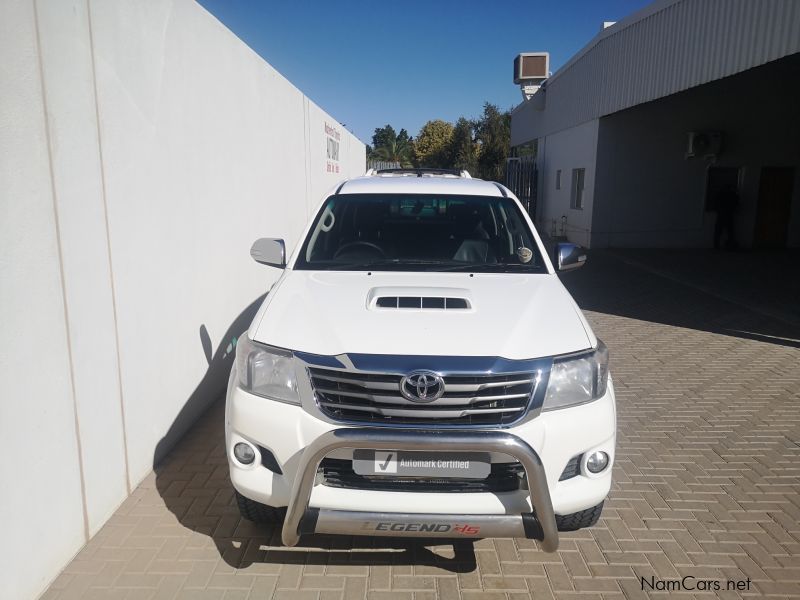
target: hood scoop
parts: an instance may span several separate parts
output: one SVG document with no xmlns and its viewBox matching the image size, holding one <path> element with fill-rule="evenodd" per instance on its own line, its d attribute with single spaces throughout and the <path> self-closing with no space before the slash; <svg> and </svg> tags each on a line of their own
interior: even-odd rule
<svg viewBox="0 0 800 600">
<path fill-rule="evenodd" d="M 474 307 L 468 290 L 456 288 L 404 287 L 383 287 L 371 289 L 367 296 L 367 309 L 374 310 L 450 310 L 471 311 Z"/>
</svg>

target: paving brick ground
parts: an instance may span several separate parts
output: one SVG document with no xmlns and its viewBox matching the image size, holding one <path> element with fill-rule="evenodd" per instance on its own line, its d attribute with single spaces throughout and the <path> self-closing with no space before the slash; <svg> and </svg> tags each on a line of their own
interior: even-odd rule
<svg viewBox="0 0 800 600">
<path fill-rule="evenodd" d="M 618 399 L 618 450 L 613 489 L 599 525 L 591 529 L 562 535 L 560 552 L 546 555 L 530 540 L 482 540 L 472 544 L 427 546 L 412 542 L 326 537 L 309 538 L 301 548 L 281 548 L 276 532 L 256 528 L 238 517 L 223 455 L 222 402 L 216 404 L 170 454 L 161 467 L 140 486 L 54 582 L 44 597 L 51 599 L 88 598 L 319 599 L 530 598 L 616 598 L 667 597 L 667 592 L 643 592 L 640 578 L 673 581 L 689 575 L 688 584 L 698 586 L 704 580 L 721 583 L 722 592 L 686 591 L 677 594 L 682 598 L 800 597 L 800 334 L 790 321 L 717 298 L 693 285 L 683 285 L 673 268 L 668 278 L 625 259 L 625 255 L 594 252 L 587 267 L 563 278 L 610 349 Z M 742 582 L 749 590 L 726 591 L 727 581 Z M 786 298 L 787 311 L 796 299 Z"/>
</svg>

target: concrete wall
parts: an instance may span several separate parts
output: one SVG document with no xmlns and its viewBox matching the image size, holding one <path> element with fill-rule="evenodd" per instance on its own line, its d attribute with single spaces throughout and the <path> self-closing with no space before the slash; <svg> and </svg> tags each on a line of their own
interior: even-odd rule
<svg viewBox="0 0 800 600">
<path fill-rule="evenodd" d="M 11 598 L 32 598 L 85 541 L 83 482 L 76 431 L 74 390 L 71 375 L 70 341 L 65 321 L 65 302 L 49 151 L 41 85 L 35 15 L 30 2 L 0 4 L 0 54 L 3 58 L 0 78 L 0 308 L 3 316 L 0 331 L 0 479 L 3 489 L 0 499 L 0 511 L 6 541 L 0 550 L 4 596 Z"/>
<path fill-rule="evenodd" d="M 560 236 L 563 230 L 569 241 L 589 246 L 594 200 L 595 167 L 597 156 L 598 119 L 587 123 L 550 135 L 539 141 L 537 160 L 539 179 L 538 197 L 540 201 L 537 210 L 537 227 L 546 234 Z M 585 169 L 583 200 L 583 209 L 572 209 L 571 202 L 572 170 L 578 168 Z M 557 171 L 561 171 L 560 189 L 556 189 Z"/>
<path fill-rule="evenodd" d="M 0 503 L 6 542 L 0 552 L 4 597 L 35 598 L 90 536 L 94 534 L 190 423 L 222 391 L 231 358 L 232 338 L 243 331 L 276 272 L 251 262 L 247 250 L 257 236 L 284 237 L 292 247 L 322 193 L 344 178 L 364 172 L 364 146 L 192 0 L 105 3 L 80 0 L 9 0 L 0 4 L 0 202 L 0 306 L 4 315 L 0 336 L 0 481 L 4 482 Z M 339 138 L 339 161 L 327 160 L 327 137 Z"/>
<path fill-rule="evenodd" d="M 715 214 L 704 210 L 707 172 L 712 163 L 701 158 L 685 159 L 688 131 L 714 130 L 724 132 L 724 147 L 714 166 L 729 166 L 742 168 L 740 209 L 737 216 L 736 228 L 738 241 L 745 246 L 751 245 L 755 223 L 760 174 L 763 166 L 795 167 L 795 182 L 791 220 L 788 226 L 788 246 L 800 246 L 800 111 L 800 58 L 798 54 L 734 76 L 605 117 L 600 120 L 597 155 L 597 175 L 591 243 L 595 247 L 609 246 L 656 247 L 682 246 L 707 247 L 712 245 Z"/>
</svg>

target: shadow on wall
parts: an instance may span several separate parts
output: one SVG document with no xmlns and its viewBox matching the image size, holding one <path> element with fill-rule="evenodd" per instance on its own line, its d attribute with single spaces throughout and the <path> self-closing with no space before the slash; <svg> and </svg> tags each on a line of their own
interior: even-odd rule
<svg viewBox="0 0 800 600">
<path fill-rule="evenodd" d="M 597 312 L 791 347 L 800 347 L 800 313 L 797 308 L 798 283 L 796 261 L 800 256 L 796 252 L 766 253 L 717 253 L 701 250 L 591 250 L 585 267 L 574 272 L 560 273 L 560 278 L 582 310 Z"/>
<path fill-rule="evenodd" d="M 208 368 L 205 375 L 184 405 L 166 434 L 158 443 L 154 452 L 153 463 L 155 469 L 170 450 L 184 435 L 189 428 L 225 391 L 235 355 L 236 340 L 249 326 L 266 296 L 264 293 L 245 308 L 233 322 L 222 337 L 220 345 L 216 352 L 212 354 L 212 343 L 206 326 L 202 324 L 199 329 L 199 340 L 208 364 Z"/>
<path fill-rule="evenodd" d="M 209 537 L 225 563 L 234 568 L 245 568 L 254 563 L 270 563 L 277 570 L 280 564 L 337 565 L 365 568 L 369 565 L 426 565 L 453 572 L 473 572 L 476 568 L 476 558 L 472 540 L 449 542 L 445 540 L 401 539 L 314 535 L 303 537 L 299 546 L 292 548 L 282 547 L 279 527 L 256 525 L 240 517 L 229 476 L 224 437 L 224 396 L 235 353 L 235 339 L 247 329 L 265 296 L 261 296 L 238 316 L 222 338 L 219 348 L 212 355 L 212 345 L 206 327 L 200 326 L 200 343 L 209 362 L 209 369 L 155 451 L 154 464 L 157 491 L 170 511 L 182 526 Z M 435 552 L 426 546 L 436 546 Z"/>
</svg>

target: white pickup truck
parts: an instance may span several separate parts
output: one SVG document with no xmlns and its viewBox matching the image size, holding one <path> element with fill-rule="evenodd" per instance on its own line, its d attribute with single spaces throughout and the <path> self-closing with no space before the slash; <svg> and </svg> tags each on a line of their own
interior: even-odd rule
<svg viewBox="0 0 800 600">
<path fill-rule="evenodd" d="M 246 334 L 239 339 L 226 402 L 226 444 L 231 478 L 242 515 L 251 521 L 282 523 L 282 543 L 292 546 L 306 533 L 440 537 L 445 538 L 524 537 L 540 540 L 543 551 L 557 550 L 559 532 L 595 525 L 610 487 L 616 435 L 615 401 L 605 345 L 598 340 L 555 272 L 582 266 L 586 256 L 575 244 L 557 244 L 552 260 L 518 199 L 505 186 L 459 174 L 426 170 L 377 172 L 343 182 L 324 200 L 288 260 L 283 240 L 259 239 L 250 252 L 257 262 L 283 269 Z"/>
</svg>

